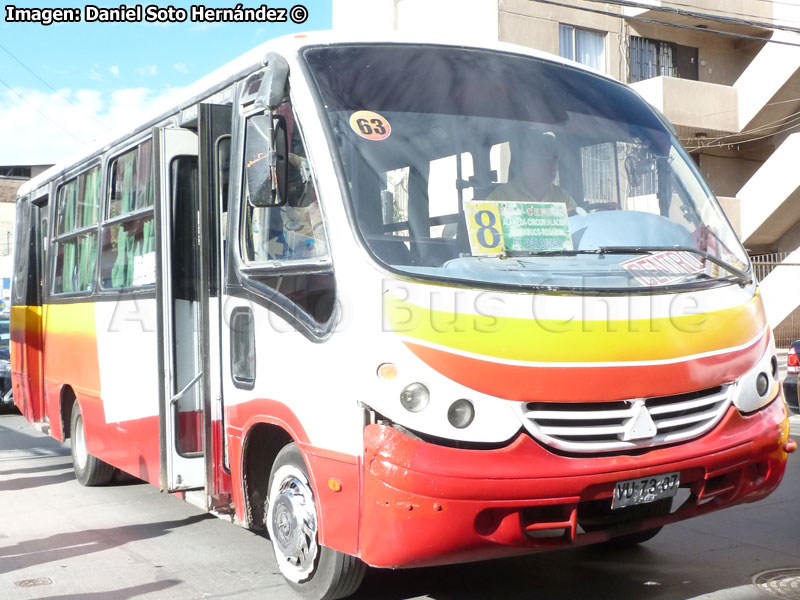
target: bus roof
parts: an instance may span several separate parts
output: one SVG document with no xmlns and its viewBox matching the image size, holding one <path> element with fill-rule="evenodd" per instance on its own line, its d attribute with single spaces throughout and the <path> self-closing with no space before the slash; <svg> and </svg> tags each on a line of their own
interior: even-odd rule
<svg viewBox="0 0 800 600">
<path fill-rule="evenodd" d="M 445 35 L 433 43 L 428 36 L 402 34 L 389 32 L 380 36 L 360 36 L 351 32 L 345 33 L 323 31 L 289 35 L 267 41 L 210 73 L 186 87 L 180 97 L 170 109 L 158 113 L 128 131 L 114 134 L 112 138 L 100 143 L 96 147 L 57 164 L 23 184 L 16 193 L 18 197 L 28 195 L 44 184 L 95 156 L 102 154 L 114 146 L 222 90 L 236 81 L 261 68 L 267 52 L 276 52 L 288 58 L 295 55 L 302 47 L 324 45 L 374 43 L 388 43 L 421 44 L 497 50 L 535 57 L 585 70 L 615 81 L 607 75 L 556 55 L 509 43 L 484 41 L 466 43 L 463 39 Z"/>
</svg>

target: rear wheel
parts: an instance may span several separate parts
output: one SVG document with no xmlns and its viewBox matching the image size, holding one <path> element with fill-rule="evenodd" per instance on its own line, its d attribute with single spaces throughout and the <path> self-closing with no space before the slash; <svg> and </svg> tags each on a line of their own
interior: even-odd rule
<svg viewBox="0 0 800 600">
<path fill-rule="evenodd" d="M 360 585 L 366 571 L 366 565 L 358 559 L 318 544 L 318 515 L 315 499 L 303 458 L 296 444 L 292 443 L 284 447 L 278 454 L 271 471 L 266 510 L 267 527 L 279 567 L 290 586 L 306 600 L 333 600 L 346 597 L 354 593 Z"/>
<path fill-rule="evenodd" d="M 95 486 L 104 484 L 110 481 L 114 473 L 114 467 L 88 453 L 86 442 L 85 428 L 80 407 L 76 400 L 72 410 L 70 427 L 71 451 L 76 478 L 81 485 L 88 486 Z"/>
</svg>

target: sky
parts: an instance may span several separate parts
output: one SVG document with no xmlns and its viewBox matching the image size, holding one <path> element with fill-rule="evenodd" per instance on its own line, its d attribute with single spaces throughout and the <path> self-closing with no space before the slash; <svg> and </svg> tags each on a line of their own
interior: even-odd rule
<svg viewBox="0 0 800 600">
<path fill-rule="evenodd" d="M 299 24 L 292 22 L 287 11 L 287 22 L 215 23 L 192 21 L 188 3 L 165 0 L 145 1 L 142 6 L 142 22 L 86 22 L 86 4 L 57 1 L 45 3 L 5 0 L 0 8 L 0 165 L 52 164 L 65 161 L 106 141 L 170 106 L 183 88 L 256 46 L 275 37 L 299 32 L 331 29 L 333 0 L 289 0 L 263 1 L 269 7 L 290 9 L 300 3 L 307 9 L 307 19 Z M 77 9 L 82 22 L 50 24 L 8 22 L 10 5 L 33 10 L 42 6 Z M 149 23 L 145 21 L 147 6 L 164 9 L 170 6 L 187 9 L 186 22 Z M 223 2 L 209 0 L 201 6 L 235 8 L 238 0 Z M 97 0 L 94 6 L 102 8 L 119 8 L 123 1 L 112 2 Z M 261 7 L 260 1 L 242 0 L 243 7 Z M 136 7 L 135 0 L 130 0 L 125 6 Z"/>
</svg>

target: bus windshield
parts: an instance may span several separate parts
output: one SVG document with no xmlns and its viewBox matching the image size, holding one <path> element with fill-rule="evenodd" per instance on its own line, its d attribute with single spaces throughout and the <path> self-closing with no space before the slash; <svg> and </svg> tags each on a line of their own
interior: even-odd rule
<svg viewBox="0 0 800 600">
<path fill-rule="evenodd" d="M 476 49 L 386 44 L 313 47 L 303 53 L 325 108 L 346 181 L 351 218 L 359 236 L 376 259 L 393 270 L 416 278 L 460 281 L 502 287 L 607 289 L 705 285 L 718 281 L 750 281 L 750 261 L 716 201 L 692 161 L 656 113 L 628 87 L 582 70 L 532 57 Z"/>
</svg>

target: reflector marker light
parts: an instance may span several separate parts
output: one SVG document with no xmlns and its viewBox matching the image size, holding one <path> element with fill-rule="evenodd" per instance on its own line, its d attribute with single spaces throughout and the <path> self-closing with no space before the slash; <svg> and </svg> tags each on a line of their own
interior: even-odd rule
<svg viewBox="0 0 800 600">
<path fill-rule="evenodd" d="M 383 363 L 378 367 L 377 372 L 378 378 L 388 381 L 394 380 L 398 374 L 398 370 L 396 365 L 391 363 Z"/>
</svg>

